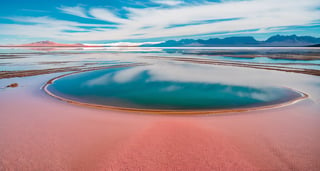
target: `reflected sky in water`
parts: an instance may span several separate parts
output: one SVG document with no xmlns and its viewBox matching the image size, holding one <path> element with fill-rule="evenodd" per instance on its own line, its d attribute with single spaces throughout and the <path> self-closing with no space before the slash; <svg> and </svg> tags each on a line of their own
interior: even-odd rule
<svg viewBox="0 0 320 171">
<path fill-rule="evenodd" d="M 279 59 L 272 59 L 267 56 L 276 54 L 286 56 L 295 55 L 320 55 L 320 49 L 316 49 L 312 48 L 308 49 L 291 48 L 287 49 L 283 48 L 235 48 L 231 49 L 225 48 L 216 49 L 212 48 L 202 48 L 198 47 L 194 48 L 168 48 L 128 47 L 104 47 L 102 48 L 34 48 L 30 49 L 12 48 L 0 48 L 0 61 L 1 71 L 29 70 L 38 69 L 44 69 L 66 67 L 71 67 L 75 66 L 80 67 L 84 65 L 89 65 L 93 67 L 97 66 L 101 66 L 119 63 L 144 62 L 151 62 L 143 57 L 150 56 L 155 57 L 157 56 L 170 58 L 175 57 L 206 59 L 218 61 L 223 61 L 260 64 L 268 66 L 280 66 L 292 68 L 311 69 L 320 70 L 320 60 L 301 60 Z M 229 55 L 263 55 L 260 57 L 252 58 L 236 57 Z"/>
<path fill-rule="evenodd" d="M 53 84 L 48 87 L 49 91 L 65 98 L 82 102 L 112 106 L 131 108 L 156 109 L 226 109 L 250 107 L 255 107 L 280 103 L 292 100 L 302 95 L 289 89 L 273 85 L 267 85 L 259 83 L 255 78 L 245 76 L 246 73 L 237 74 L 238 72 L 221 67 L 203 66 L 192 64 L 185 65 L 168 63 L 152 65 L 94 71 L 72 75 L 56 80 Z M 232 76 L 243 76 L 242 80 L 232 79 Z"/>
<path fill-rule="evenodd" d="M 320 70 L 319 65 L 319 60 L 300 60 L 274 59 L 268 58 L 268 54 L 272 54 L 276 53 L 288 56 L 296 54 L 305 55 L 310 55 L 320 54 L 320 49 L 264 48 L 220 48 L 216 49 L 212 48 L 179 48 L 178 51 L 171 48 L 167 49 L 155 48 L 145 48 L 115 47 L 111 48 L 91 48 L 87 49 L 77 48 L 60 48 L 28 49 L 6 48 L 0 48 L 0 71 L 32 70 L 67 67 L 77 67 L 90 69 L 91 67 L 108 66 L 130 63 L 144 63 L 149 65 L 142 67 L 136 67 L 117 73 L 114 78 L 119 82 L 131 81 L 138 75 L 147 70 L 150 75 L 149 81 L 195 82 L 206 84 L 213 84 L 218 83 L 235 86 L 247 86 L 254 87 L 267 86 L 288 87 L 308 93 L 313 101 L 319 101 L 320 93 L 319 88 L 320 82 L 319 77 L 309 75 L 248 68 L 244 67 L 226 66 L 203 64 L 197 64 L 188 62 L 174 61 L 173 58 L 185 58 L 208 59 L 215 61 L 224 61 L 240 63 L 252 63 L 256 65 L 267 66 L 276 66 Z M 250 58 L 238 58 L 230 56 L 230 54 L 264 54 L 264 57 Z M 97 82 L 99 79 L 95 81 L 91 79 L 91 83 Z M 193 52 L 198 53 L 190 53 L 190 49 Z M 174 89 L 174 86 L 168 89 Z"/>
</svg>

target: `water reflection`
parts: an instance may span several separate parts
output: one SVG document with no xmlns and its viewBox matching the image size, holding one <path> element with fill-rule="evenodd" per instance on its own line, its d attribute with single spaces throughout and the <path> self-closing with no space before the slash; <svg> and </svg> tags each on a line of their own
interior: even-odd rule
<svg viewBox="0 0 320 171">
<path fill-rule="evenodd" d="M 255 107 L 280 103 L 289 101 L 301 97 L 301 94 L 286 88 L 258 83 L 254 84 L 254 78 L 245 76 L 243 72 L 240 74 L 245 78 L 241 79 L 232 79 L 240 75 L 229 68 L 217 67 L 209 66 L 205 67 L 197 65 L 185 64 L 186 65 L 166 63 L 152 65 L 142 66 L 127 68 L 122 68 L 94 71 L 72 75 L 58 79 L 52 84 L 47 87 L 49 91 L 59 96 L 81 102 L 128 108 L 157 109 L 175 109 L 180 110 L 193 109 L 226 109 L 250 107 Z"/>
<path fill-rule="evenodd" d="M 33 49 L 35 48 L 0 48 L 0 61 L 1 71 L 29 70 L 38 69 L 44 69 L 64 67 L 80 67 L 89 63 L 92 67 L 100 66 L 108 62 L 120 62 L 124 63 L 129 62 L 142 62 L 149 61 L 145 59 L 146 56 L 153 57 L 167 57 L 168 61 L 172 56 L 182 58 L 186 58 L 209 59 L 215 61 L 226 61 L 240 63 L 248 63 L 269 66 L 278 66 L 296 68 L 320 70 L 320 58 L 319 60 L 320 49 L 314 48 L 315 49 L 307 48 L 302 49 L 296 48 L 215 48 L 198 47 L 192 48 L 165 48 L 143 47 L 110 47 L 74 48 L 44 48 Z M 160 59 L 153 60 L 157 63 Z"/>
</svg>

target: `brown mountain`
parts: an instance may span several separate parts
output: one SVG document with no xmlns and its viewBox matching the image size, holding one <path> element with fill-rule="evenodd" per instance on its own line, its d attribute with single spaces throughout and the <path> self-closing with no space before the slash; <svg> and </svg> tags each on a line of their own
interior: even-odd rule
<svg viewBox="0 0 320 171">
<path fill-rule="evenodd" d="M 35 42 L 27 44 L 17 45 L 15 46 L 31 47 L 82 47 L 86 45 L 80 44 L 63 44 L 50 41 L 38 41 L 40 42 Z"/>
</svg>

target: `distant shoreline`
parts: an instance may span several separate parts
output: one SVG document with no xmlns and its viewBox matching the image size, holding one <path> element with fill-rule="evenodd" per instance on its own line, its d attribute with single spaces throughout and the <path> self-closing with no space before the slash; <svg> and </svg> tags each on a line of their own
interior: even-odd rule
<svg viewBox="0 0 320 171">
<path fill-rule="evenodd" d="M 173 49 L 320 49 L 320 47 L 316 46 L 175 46 L 165 46 L 161 47 L 151 46 L 101 46 L 97 45 L 91 46 L 86 46 L 88 45 L 82 46 L 24 46 L 6 45 L 0 45 L 0 48 L 4 47 L 4 48 L 8 47 L 6 48 L 88 48 L 92 47 L 105 48 L 115 48 L 119 47 L 136 48 L 154 48 Z"/>
<path fill-rule="evenodd" d="M 309 75 L 320 76 L 320 70 L 310 69 L 295 69 L 284 67 L 267 67 L 262 65 L 250 64 L 246 63 L 234 62 L 219 61 L 208 59 L 202 59 L 182 57 L 178 57 L 172 56 L 169 60 L 175 61 L 195 63 L 204 64 L 216 65 L 231 66 L 243 67 L 259 69 L 273 70 L 278 71 L 291 72 L 305 74 Z M 111 66 L 106 66 L 92 67 L 88 66 L 82 67 L 77 67 L 71 66 L 73 67 L 65 67 L 49 69 L 35 70 L 10 71 L 0 71 L 0 79 L 18 77 L 22 77 L 39 75 L 52 73 L 67 72 L 76 72 L 94 70 L 109 68 Z M 254 57 L 259 57 L 261 56 L 249 55 L 228 55 L 226 56 L 243 58 Z M 158 56 L 150 56 L 145 58 L 163 59 L 167 59 L 169 58 Z M 268 55 L 275 59 L 287 59 L 280 56 L 274 55 Z M 320 60 L 319 56 L 310 56 L 310 60 Z M 146 65 L 142 63 L 135 63 L 133 64 L 127 64 L 127 66 Z M 298 60 L 303 60 L 298 55 L 291 59 Z"/>
</svg>

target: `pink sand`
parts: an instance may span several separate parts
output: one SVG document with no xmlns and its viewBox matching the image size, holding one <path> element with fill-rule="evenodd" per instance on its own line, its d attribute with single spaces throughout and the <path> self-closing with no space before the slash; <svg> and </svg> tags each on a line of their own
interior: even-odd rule
<svg viewBox="0 0 320 171">
<path fill-rule="evenodd" d="M 319 132 L 320 124 L 319 106 L 311 101 L 305 100 L 296 104 L 276 109 L 221 115 L 195 116 L 170 116 L 137 114 L 100 110 L 77 106 L 65 103 L 52 98 L 41 92 L 39 88 L 43 80 L 39 80 L 21 87 L 0 91 L 0 170 L 138 170 L 257 170 L 320 170 L 320 136 Z"/>
</svg>

